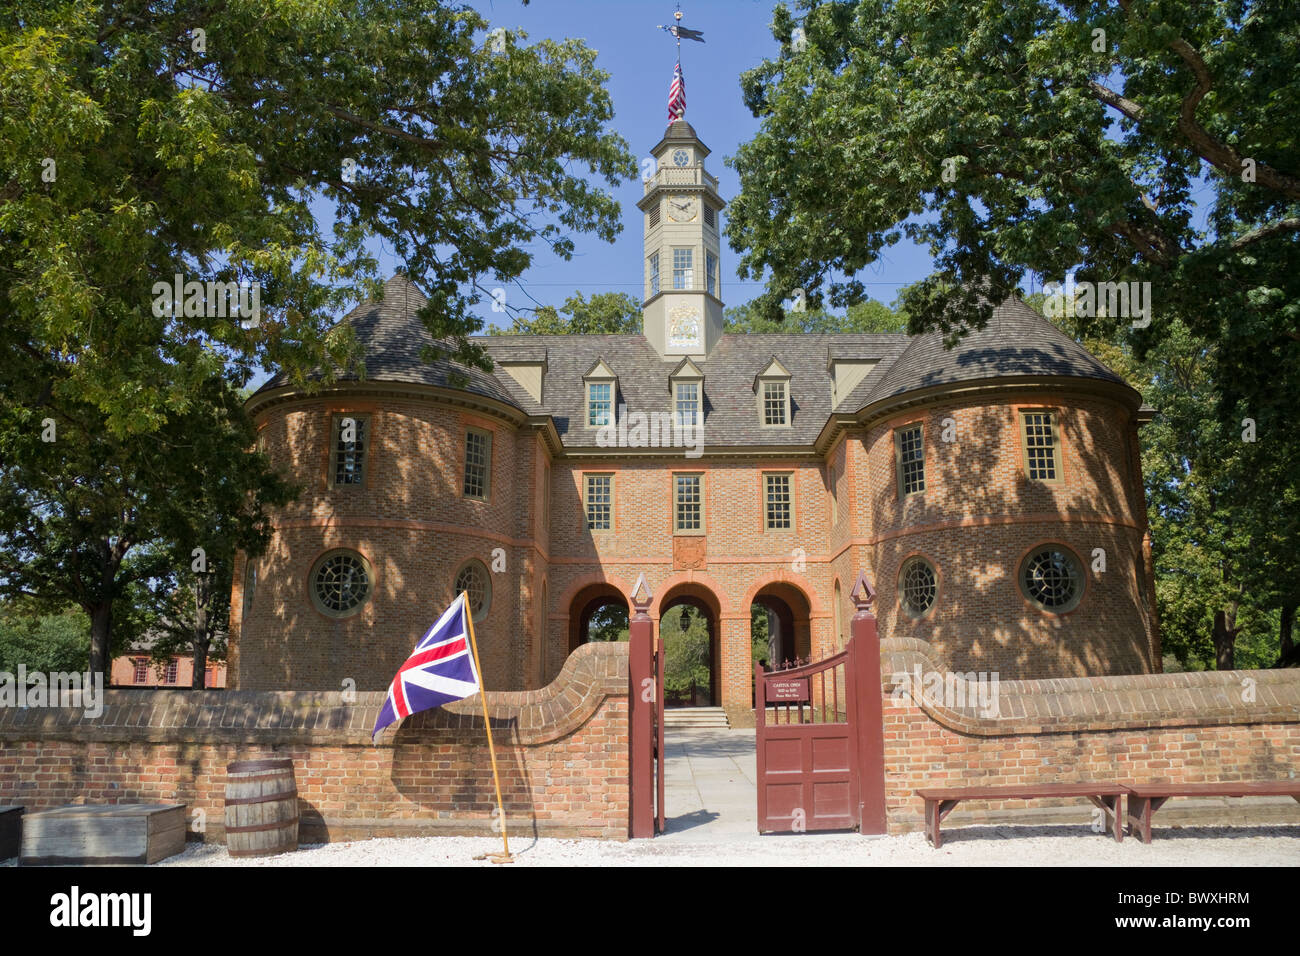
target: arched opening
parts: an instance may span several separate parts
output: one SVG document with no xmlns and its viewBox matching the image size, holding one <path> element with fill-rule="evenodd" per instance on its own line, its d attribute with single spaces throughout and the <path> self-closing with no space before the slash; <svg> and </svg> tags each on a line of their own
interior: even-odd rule
<svg viewBox="0 0 1300 956">
<path fill-rule="evenodd" d="M 798 588 L 788 583 L 778 582 L 763 587 L 755 596 L 751 605 L 751 642 L 755 661 L 763 662 L 767 669 L 791 665 L 798 661 L 809 661 L 812 655 L 810 618 L 811 610 L 808 600 Z"/>
<path fill-rule="evenodd" d="M 569 622 L 569 652 L 571 653 L 581 645 L 593 641 L 612 641 L 628 639 L 629 606 L 627 597 L 611 584 L 597 583 L 584 588 L 575 595 L 570 605 Z"/>
<path fill-rule="evenodd" d="M 658 632 L 663 639 L 665 655 L 664 680 L 664 707 L 685 707 L 716 706 L 720 704 L 719 604 L 711 592 L 698 584 L 688 583 L 670 589 L 661 603 Z"/>
</svg>

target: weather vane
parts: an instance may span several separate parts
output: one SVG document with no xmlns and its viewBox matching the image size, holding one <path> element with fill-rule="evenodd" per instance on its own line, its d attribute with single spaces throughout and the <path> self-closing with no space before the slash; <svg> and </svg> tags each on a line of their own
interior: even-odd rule
<svg viewBox="0 0 1300 956">
<path fill-rule="evenodd" d="M 682 13 L 680 9 L 680 3 L 678 3 L 674 16 L 676 23 L 669 25 L 659 25 L 658 28 L 671 34 L 677 41 L 678 58 L 680 62 L 681 39 L 694 40 L 703 43 L 704 39 L 702 31 L 694 30 L 681 25 Z"/>
</svg>

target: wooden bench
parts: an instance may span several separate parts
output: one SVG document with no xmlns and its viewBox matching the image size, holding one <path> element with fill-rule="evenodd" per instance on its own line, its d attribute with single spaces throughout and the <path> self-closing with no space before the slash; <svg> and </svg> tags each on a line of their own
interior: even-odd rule
<svg viewBox="0 0 1300 956">
<path fill-rule="evenodd" d="M 112 805 L 73 805 L 27 814 L 24 819 L 19 866 L 152 863 L 183 851 L 187 825 L 184 804 L 116 804 Z"/>
<path fill-rule="evenodd" d="M 1300 802 L 1300 779 L 1290 781 L 1262 782 L 1155 784 L 1129 785 L 1128 816 L 1134 835 L 1140 836 L 1143 842 L 1149 844 L 1152 839 L 1152 818 L 1155 812 L 1173 797 L 1236 797 L 1259 796 L 1290 796 Z"/>
<path fill-rule="evenodd" d="M 1123 815 L 1120 801 L 1129 790 L 1124 785 L 1109 783 L 1061 783 L 1017 786 L 1001 786 L 946 788 L 929 788 L 915 791 L 925 802 L 926 833 L 933 846 L 938 849 L 941 845 L 940 822 L 963 800 L 989 800 L 1069 798 L 1085 797 L 1105 812 L 1109 822 L 1108 826 L 1117 842 L 1123 839 Z"/>
</svg>

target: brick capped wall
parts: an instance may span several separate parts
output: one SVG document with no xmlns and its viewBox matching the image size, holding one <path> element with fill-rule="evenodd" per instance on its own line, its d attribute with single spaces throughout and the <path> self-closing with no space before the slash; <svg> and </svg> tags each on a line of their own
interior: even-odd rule
<svg viewBox="0 0 1300 956">
<path fill-rule="evenodd" d="M 983 714 L 978 706 L 948 706 L 960 701 L 919 701 L 899 675 L 946 671 L 921 641 L 894 639 L 882 641 L 886 788 L 890 833 L 922 829 L 924 805 L 914 791 L 929 786 L 983 786 L 1092 781 L 1139 783 L 1294 780 L 1300 773 L 1300 671 L 1209 672 L 1000 682 L 995 713 Z M 956 812 L 966 824 L 991 819 L 999 810 L 1052 806 L 1046 801 L 964 801 Z M 1300 807 L 1286 807 L 1287 818 L 1300 821 Z"/>
<path fill-rule="evenodd" d="M 489 755 L 478 698 L 415 715 L 371 741 L 370 733 L 384 699 L 381 693 L 360 693 L 350 705 L 336 692 L 202 692 L 109 690 L 102 716 L 93 720 L 72 709 L 0 709 L 0 804 L 20 804 L 29 812 L 69 803 L 180 802 L 206 813 L 205 841 L 222 842 L 225 768 L 231 761 L 274 757 L 294 760 L 303 842 L 441 834 L 493 835 L 490 815 L 495 804 Z M 487 695 L 507 817 L 512 835 L 624 839 L 628 836 L 627 645 L 587 645 L 572 656 L 558 680 L 542 690 Z"/>
</svg>

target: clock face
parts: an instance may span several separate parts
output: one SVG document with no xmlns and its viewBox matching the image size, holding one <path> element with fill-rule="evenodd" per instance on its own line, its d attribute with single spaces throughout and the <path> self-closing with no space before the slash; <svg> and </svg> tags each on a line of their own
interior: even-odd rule
<svg viewBox="0 0 1300 956">
<path fill-rule="evenodd" d="M 670 197 L 668 201 L 668 214 L 671 219 L 678 222 L 689 222 L 695 219 L 698 213 L 698 203 L 693 197 L 685 196 Z"/>
<path fill-rule="evenodd" d="M 673 161 L 676 166 L 685 166 L 688 164 L 690 157 L 688 151 L 684 149 L 677 149 L 673 154 Z"/>
</svg>

